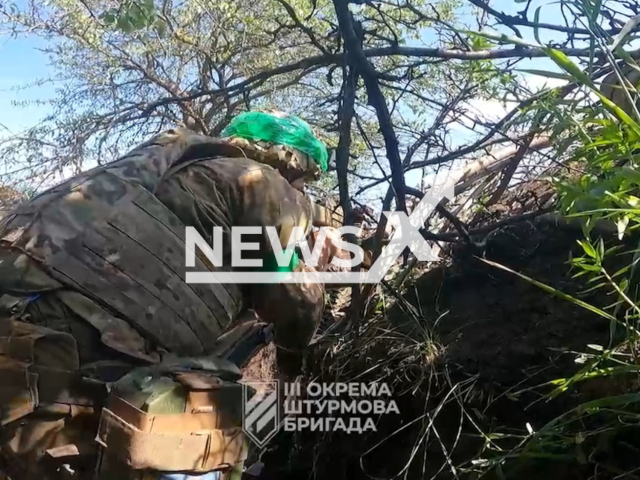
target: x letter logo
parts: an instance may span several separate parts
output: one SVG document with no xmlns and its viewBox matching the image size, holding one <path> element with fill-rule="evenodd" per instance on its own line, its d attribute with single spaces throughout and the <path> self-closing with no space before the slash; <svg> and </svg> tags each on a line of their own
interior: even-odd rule
<svg viewBox="0 0 640 480">
<path fill-rule="evenodd" d="M 454 183 L 448 183 L 432 194 L 431 190 L 427 192 L 411 214 L 407 216 L 405 212 L 383 212 L 388 220 L 388 224 L 394 227 L 395 231 L 389 243 L 369 272 L 369 281 L 378 282 L 382 279 L 407 246 L 420 261 L 434 261 L 438 259 L 420 232 L 420 230 L 430 215 L 443 198 L 453 199 L 454 195 Z"/>
</svg>

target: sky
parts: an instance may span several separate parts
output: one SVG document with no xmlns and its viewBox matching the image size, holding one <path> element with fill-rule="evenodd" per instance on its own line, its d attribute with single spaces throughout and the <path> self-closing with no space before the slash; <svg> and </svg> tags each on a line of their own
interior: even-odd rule
<svg viewBox="0 0 640 480">
<path fill-rule="evenodd" d="M 37 49 L 44 47 L 44 41 L 35 37 L 11 38 L 5 35 L 0 35 L 0 138 L 7 136 L 9 132 L 16 134 L 34 125 L 51 111 L 49 106 L 36 104 L 16 105 L 15 102 L 21 102 L 54 98 L 55 92 L 53 85 L 47 84 L 22 90 L 15 90 L 19 86 L 28 84 L 55 74 L 55 69 L 49 65 L 47 57 Z M 502 105 L 498 100 L 485 100 L 477 99 L 469 103 L 470 108 L 477 111 L 479 118 L 496 119 L 500 118 L 514 105 Z M 540 22 L 557 23 L 559 8 L 550 0 L 533 0 L 531 11 L 542 5 Z M 512 15 L 522 8 L 523 3 L 516 3 L 512 0 L 499 0 L 492 2 L 493 8 Z M 523 62 L 521 68 L 529 68 L 558 70 L 548 59 L 534 59 Z M 542 77 L 528 75 L 527 82 L 532 86 L 542 88 L 546 80 Z M 462 125 L 459 130 L 459 144 L 464 143 L 471 135 Z M 418 171 L 407 178 L 408 184 L 417 186 Z M 552 35 L 543 35 L 541 39 L 544 42 L 552 40 Z M 533 34 L 529 31 L 527 40 L 534 41 Z M 556 86 L 559 81 L 551 81 L 547 86 Z M 527 29 L 523 29 L 523 34 L 527 34 Z"/>
<path fill-rule="evenodd" d="M 31 105 L 26 108 L 13 105 L 14 101 L 25 101 L 52 98 L 55 93 L 53 86 L 47 85 L 31 88 L 26 91 L 16 91 L 15 88 L 55 74 L 55 69 L 48 66 L 48 60 L 44 54 L 37 50 L 45 45 L 44 41 L 36 37 L 28 37 L 12 38 L 0 34 L 0 123 L 14 133 L 18 132 L 32 125 L 49 112 L 48 106 Z M 493 3 L 493 7 L 508 13 L 513 13 L 522 6 L 511 0 L 499 0 Z M 541 21 L 552 21 L 557 9 L 552 5 L 546 5 L 542 11 Z M 540 68 L 544 64 L 550 65 L 549 62 L 535 60 L 528 63 Z M 480 104 L 485 112 L 488 105 Z"/>
<path fill-rule="evenodd" d="M 34 37 L 14 39 L 0 36 L 0 124 L 7 128 L 13 133 L 17 133 L 33 125 L 50 111 L 48 106 L 36 105 L 25 107 L 13 105 L 15 101 L 41 100 L 53 97 L 55 93 L 53 86 L 49 85 L 44 85 L 40 87 L 32 87 L 27 90 L 17 91 L 16 88 L 53 75 L 54 71 L 48 64 L 48 60 L 45 55 L 37 50 L 45 44 L 41 39 Z"/>
</svg>

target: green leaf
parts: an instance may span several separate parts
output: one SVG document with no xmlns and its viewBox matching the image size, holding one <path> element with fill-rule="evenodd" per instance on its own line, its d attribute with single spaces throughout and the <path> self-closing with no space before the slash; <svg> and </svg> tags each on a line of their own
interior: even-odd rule
<svg viewBox="0 0 640 480">
<path fill-rule="evenodd" d="M 631 393 L 622 395 L 603 398 L 584 403 L 565 413 L 557 417 L 538 431 L 538 434 L 547 432 L 557 425 L 559 424 L 572 415 L 580 415 L 586 412 L 597 411 L 605 407 L 631 404 L 640 402 L 640 393 Z"/>
<path fill-rule="evenodd" d="M 534 24 L 535 22 L 534 31 L 534 37 L 538 43 L 542 44 L 539 37 L 539 25 L 541 6 L 539 6 L 536 10 L 534 16 Z"/>
<path fill-rule="evenodd" d="M 602 282 L 600 283 L 595 285 L 587 289 L 581 291 L 581 294 L 585 295 L 591 293 L 604 287 L 608 285 L 608 282 Z"/>
<path fill-rule="evenodd" d="M 587 255 L 594 259 L 596 259 L 596 252 L 592 245 L 586 241 L 582 241 L 578 240 L 577 242 L 583 249 Z"/>
<path fill-rule="evenodd" d="M 116 18 L 112 13 L 107 13 L 102 16 L 102 20 L 103 20 L 108 24 L 112 24 L 115 22 Z"/>
<path fill-rule="evenodd" d="M 595 0 L 594 11 L 593 13 L 592 20 L 595 23 L 597 21 L 598 17 L 601 13 L 602 4 L 602 0 Z"/>
<path fill-rule="evenodd" d="M 594 272 L 600 272 L 601 270 L 598 266 L 594 265 L 584 264 L 579 267 L 587 271 Z"/>
<path fill-rule="evenodd" d="M 597 260 L 601 262 L 603 260 L 604 256 L 605 249 L 604 242 L 604 241 L 601 237 L 598 242 L 597 259 Z"/>
<path fill-rule="evenodd" d="M 145 27 L 147 20 L 144 12 L 137 9 L 131 12 L 129 16 L 129 20 L 132 26 L 135 30 L 139 30 Z"/>
<path fill-rule="evenodd" d="M 475 257 L 479 260 L 490 265 L 511 273 L 529 282 L 545 291 L 570 302 L 582 308 L 598 315 L 613 322 L 619 322 L 615 317 L 596 307 L 558 290 L 552 287 L 513 270 L 501 264 L 478 257 Z"/>
<path fill-rule="evenodd" d="M 555 63 L 571 75 L 581 83 L 589 87 L 599 98 L 604 105 L 609 110 L 623 122 L 631 128 L 637 136 L 640 136 L 640 125 L 615 104 L 606 97 L 597 89 L 589 76 L 585 73 L 561 51 L 544 46 L 544 50 Z"/>
<path fill-rule="evenodd" d="M 160 37 L 164 37 L 166 33 L 167 29 L 167 25 L 165 21 L 159 18 L 157 19 L 156 20 L 155 25 L 156 31 Z"/>
<path fill-rule="evenodd" d="M 575 63 L 570 60 L 568 56 L 561 51 L 550 47 L 543 47 L 543 49 L 552 60 L 560 67 L 582 83 L 588 86 L 592 86 L 594 85 L 592 81 Z"/>
<path fill-rule="evenodd" d="M 638 185 L 640 185 L 640 172 L 637 170 L 633 168 L 628 167 L 624 167 L 619 170 L 619 174 Z M 633 197 L 631 198 L 635 198 L 637 197 Z"/>
<path fill-rule="evenodd" d="M 132 33 L 135 29 L 134 25 L 133 25 L 128 16 L 124 16 L 119 17 L 116 24 L 119 29 L 126 33 Z"/>
<path fill-rule="evenodd" d="M 506 35 L 507 34 L 500 34 L 485 32 L 480 32 L 471 30 L 461 29 L 452 28 L 452 32 L 453 31 L 473 37 L 479 36 L 487 39 L 492 40 L 506 44 L 512 44 L 521 46 L 526 47 L 534 47 L 539 48 L 541 45 L 530 42 L 528 42 L 523 39 Z"/>
<path fill-rule="evenodd" d="M 622 278 L 619 285 L 620 290 L 621 290 L 626 293 L 628 289 L 629 283 L 628 279 L 626 278 Z"/>
<path fill-rule="evenodd" d="M 101 14 L 99 18 L 109 25 L 113 25 L 116 21 L 116 13 L 118 12 L 113 9 L 110 9 Z"/>
</svg>

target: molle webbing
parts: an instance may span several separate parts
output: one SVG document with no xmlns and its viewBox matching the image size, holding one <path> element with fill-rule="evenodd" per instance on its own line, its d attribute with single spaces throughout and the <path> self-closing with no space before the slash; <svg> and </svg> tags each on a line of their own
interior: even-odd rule
<svg viewBox="0 0 640 480">
<path fill-rule="evenodd" d="M 182 131 L 174 131 L 155 138 L 137 148 L 118 161 L 80 176 L 72 182 L 61 184 L 15 212 L 18 217 L 14 225 L 9 225 L 4 233 L 8 248 L 24 252 L 58 282 L 84 295 L 104 310 L 102 317 L 113 316 L 124 320 L 145 339 L 154 345 L 177 354 L 200 355 L 210 350 L 218 337 L 240 310 L 243 301 L 241 289 L 236 285 L 185 283 L 185 226 L 178 217 L 152 194 L 166 177 L 202 159 L 224 155 L 242 156 L 240 149 L 211 138 Z M 139 358 L 147 352 L 131 352 L 131 345 L 112 342 L 108 345 L 123 353 Z M 195 271 L 206 271 L 210 269 L 201 252 L 196 250 Z M 113 331 L 113 325 L 96 326 L 91 315 L 86 320 L 100 330 L 103 338 L 110 338 L 108 328 Z"/>
</svg>

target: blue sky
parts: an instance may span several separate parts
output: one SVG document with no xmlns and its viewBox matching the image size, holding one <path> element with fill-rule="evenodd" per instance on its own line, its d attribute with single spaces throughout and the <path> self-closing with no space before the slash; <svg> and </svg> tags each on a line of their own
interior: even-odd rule
<svg viewBox="0 0 640 480">
<path fill-rule="evenodd" d="M 44 54 L 37 50 L 43 46 L 44 42 L 36 37 L 13 39 L 0 36 L 0 123 L 15 133 L 31 126 L 50 111 L 47 106 L 33 105 L 26 107 L 13 105 L 13 102 L 51 98 L 55 93 L 53 86 L 45 85 L 20 91 L 14 90 L 19 86 L 28 84 L 37 80 L 54 74 L 53 69 L 49 67 L 48 60 Z"/>
<path fill-rule="evenodd" d="M 19 86 L 27 84 L 54 74 L 55 70 L 48 65 L 48 58 L 37 49 L 44 46 L 44 41 L 36 37 L 20 38 L 14 39 L 7 36 L 0 36 L 0 123 L 15 133 L 32 125 L 49 112 L 49 107 L 40 105 L 20 106 L 14 106 L 11 102 L 52 98 L 55 93 L 54 88 L 49 84 L 20 91 L 11 90 Z M 494 8 L 510 13 L 515 13 L 518 9 L 522 8 L 522 4 L 517 4 L 510 0 L 499 0 L 493 4 Z M 542 21 L 552 22 L 557 16 L 557 7 L 549 4 L 546 0 L 536 4 L 545 4 L 541 17 Z M 545 63 L 538 60 L 526 63 L 538 64 L 536 68 L 540 68 L 540 64 Z"/>
<path fill-rule="evenodd" d="M 17 91 L 16 88 L 56 74 L 55 69 L 48 64 L 49 60 L 39 49 L 45 45 L 44 41 L 36 37 L 9 38 L 8 36 L 0 36 L 0 124 L 13 133 L 18 133 L 34 125 L 51 111 L 48 105 L 14 105 L 13 102 L 19 102 L 52 99 L 55 95 L 54 85 L 48 84 Z M 533 0 L 531 9 L 532 13 L 539 5 L 543 5 L 540 21 L 550 23 L 558 23 L 559 7 L 550 0 Z M 483 115 L 499 117 L 504 111 L 499 102 L 486 101 L 478 103 L 477 107 Z M 512 0 L 500 0 L 492 2 L 493 7 L 510 15 L 523 8 L 523 4 L 516 3 Z M 549 60 L 534 59 L 522 63 L 521 68 L 555 69 Z M 456 138 L 456 143 L 466 143 L 471 136 L 469 132 L 461 128 L 459 138 Z M 407 176 L 408 183 L 417 186 L 419 171 Z M 528 40 L 534 41 L 531 29 L 522 29 Z M 547 34 L 542 36 L 542 41 L 551 41 L 553 34 Z M 0 139 L 8 133 L 0 128 Z M 538 80 L 537 85 L 542 87 L 542 79 Z"/>
</svg>

